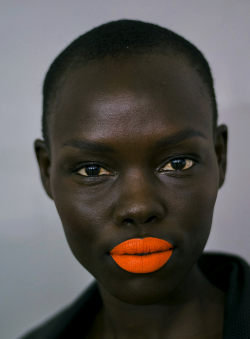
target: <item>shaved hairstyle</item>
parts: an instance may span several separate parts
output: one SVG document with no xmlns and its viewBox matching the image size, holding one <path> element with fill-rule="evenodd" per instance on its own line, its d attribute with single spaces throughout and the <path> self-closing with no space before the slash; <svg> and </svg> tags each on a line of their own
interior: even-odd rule
<svg viewBox="0 0 250 339">
<path fill-rule="evenodd" d="M 48 150 L 50 149 L 49 134 L 49 118 L 53 110 L 53 105 L 61 87 L 70 72 L 78 67 L 86 65 L 93 60 L 100 60 L 108 56 L 113 58 L 124 57 L 128 57 L 133 55 L 154 54 L 175 55 L 181 57 L 189 63 L 197 72 L 206 87 L 211 100 L 213 119 L 213 125 L 214 131 L 217 124 L 218 114 L 212 74 L 208 62 L 200 51 L 191 43 L 179 35 L 170 30 L 154 24 L 133 20 L 119 20 L 106 23 L 91 30 L 80 36 L 75 40 L 58 55 L 51 65 L 45 77 L 43 88 L 43 100 L 42 131 L 43 137 Z"/>
</svg>

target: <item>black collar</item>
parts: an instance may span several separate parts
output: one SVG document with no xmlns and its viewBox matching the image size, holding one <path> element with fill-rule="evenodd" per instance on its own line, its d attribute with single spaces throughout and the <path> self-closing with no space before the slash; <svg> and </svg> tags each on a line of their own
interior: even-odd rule
<svg viewBox="0 0 250 339">
<path fill-rule="evenodd" d="M 236 256 L 216 253 L 206 253 L 201 256 L 198 262 L 199 267 L 212 284 L 226 292 L 226 297 L 224 321 L 223 339 L 250 339 L 250 267 L 244 260 Z M 79 337 L 79 333 L 81 333 L 80 337 L 82 338 L 86 335 L 95 315 L 102 306 L 102 302 L 96 282 L 94 282 L 89 287 L 72 305 L 62 311 L 47 322 L 21 339 L 65 339 Z M 78 336 L 73 334 L 78 332 Z"/>
</svg>

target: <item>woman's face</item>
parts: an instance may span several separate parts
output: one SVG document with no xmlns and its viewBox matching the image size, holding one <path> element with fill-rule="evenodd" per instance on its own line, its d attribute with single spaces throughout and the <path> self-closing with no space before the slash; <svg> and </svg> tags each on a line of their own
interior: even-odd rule
<svg viewBox="0 0 250 339">
<path fill-rule="evenodd" d="M 64 84 L 57 99 L 50 126 L 51 154 L 51 162 L 40 160 L 40 166 L 46 191 L 53 199 L 62 222 L 69 246 L 77 259 L 99 282 L 102 286 L 118 299 L 133 304 L 147 304 L 154 303 L 171 294 L 192 272 L 192 268 L 201 254 L 209 235 L 218 188 L 223 183 L 224 173 L 223 160 L 225 156 L 225 141 L 219 133 L 214 143 L 212 125 L 212 107 L 207 89 L 196 72 L 187 63 L 175 57 L 159 55 L 137 56 L 128 59 L 95 61 L 70 74 Z M 109 253 L 115 246 L 129 239 L 148 237 L 159 238 L 167 241 L 174 246 L 173 253 L 168 262 L 159 269 L 150 273 L 132 273 L 120 268 Z M 37 147 L 38 158 L 43 159 L 48 155 Z"/>
</svg>

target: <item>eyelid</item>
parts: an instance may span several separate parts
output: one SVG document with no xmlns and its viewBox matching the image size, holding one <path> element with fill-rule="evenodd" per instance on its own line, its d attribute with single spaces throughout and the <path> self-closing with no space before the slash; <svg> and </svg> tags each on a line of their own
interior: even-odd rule
<svg viewBox="0 0 250 339">
<path fill-rule="evenodd" d="M 185 171 L 190 168 L 192 168 L 195 164 L 199 162 L 199 160 L 200 160 L 198 156 L 184 155 L 177 155 L 179 156 L 174 156 L 172 157 L 160 167 L 159 171 L 162 172 L 176 172 Z M 163 168 L 169 164 L 173 161 L 179 159 L 183 159 L 192 161 L 194 163 L 191 166 L 186 169 L 178 170 L 174 169 L 170 169 L 164 170 Z"/>
<path fill-rule="evenodd" d="M 105 174 L 107 173 L 103 174 L 100 173 L 96 175 L 87 175 L 85 168 L 90 166 L 86 166 L 86 165 L 84 166 L 75 173 L 77 173 L 83 176 L 88 177 L 99 177 L 105 175 L 111 175 L 109 174 Z M 111 173 L 111 172 L 107 170 L 103 167 L 98 165 L 97 167 L 101 168 L 99 169 L 104 169 L 106 172 Z M 81 170 L 84 170 L 86 174 L 86 175 L 79 173 Z"/>
<path fill-rule="evenodd" d="M 82 163 L 72 167 L 70 170 L 73 173 L 78 174 L 85 177 L 90 178 L 88 177 L 95 178 L 107 175 L 108 176 L 114 175 L 112 171 L 107 169 L 105 165 L 95 162 L 85 162 L 87 163 Z M 92 175 L 87 175 L 86 171 L 84 169 L 87 167 L 91 167 L 89 166 L 96 166 L 110 173 L 111 174 L 104 174 Z M 85 171 L 86 175 L 78 173 L 78 172 L 82 170 L 84 170 Z"/>
</svg>

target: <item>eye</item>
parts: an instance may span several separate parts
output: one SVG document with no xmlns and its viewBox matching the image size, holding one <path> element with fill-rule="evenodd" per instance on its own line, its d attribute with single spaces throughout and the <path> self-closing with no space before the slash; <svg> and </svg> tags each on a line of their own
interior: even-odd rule
<svg viewBox="0 0 250 339">
<path fill-rule="evenodd" d="M 167 163 L 160 171 L 178 171 L 185 170 L 192 167 L 193 166 L 195 162 L 193 160 L 184 158 L 176 158 Z"/>
<path fill-rule="evenodd" d="M 98 165 L 88 165 L 81 168 L 81 169 L 77 171 L 78 174 L 89 177 L 105 175 L 110 175 L 111 173 L 102 167 Z"/>
</svg>

